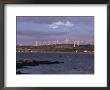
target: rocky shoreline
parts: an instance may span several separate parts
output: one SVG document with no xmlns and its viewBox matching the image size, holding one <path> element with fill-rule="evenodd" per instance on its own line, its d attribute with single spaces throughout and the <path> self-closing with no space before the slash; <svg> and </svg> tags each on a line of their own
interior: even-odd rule
<svg viewBox="0 0 110 90">
<path fill-rule="evenodd" d="M 28 60 L 19 60 L 21 61 L 16 61 L 16 69 L 25 68 L 25 66 L 35 66 L 47 64 L 60 64 L 65 62 L 53 61 L 42 61 Z M 29 74 L 27 73 L 22 73 L 21 71 L 17 71 L 16 74 Z"/>
</svg>

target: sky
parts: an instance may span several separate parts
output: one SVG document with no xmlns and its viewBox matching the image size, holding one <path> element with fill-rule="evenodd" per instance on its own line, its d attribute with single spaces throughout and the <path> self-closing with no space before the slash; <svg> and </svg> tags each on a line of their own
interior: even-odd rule
<svg viewBox="0 0 110 90">
<path fill-rule="evenodd" d="M 91 40 L 93 43 L 94 39 L 94 16 L 17 16 L 16 19 L 16 24 L 17 40 L 17 44 L 26 45 L 34 45 L 36 41 L 42 42 L 45 41 L 64 40 L 67 39 L 69 40 L 73 40 L 86 41 L 84 42 L 89 43 Z"/>
</svg>

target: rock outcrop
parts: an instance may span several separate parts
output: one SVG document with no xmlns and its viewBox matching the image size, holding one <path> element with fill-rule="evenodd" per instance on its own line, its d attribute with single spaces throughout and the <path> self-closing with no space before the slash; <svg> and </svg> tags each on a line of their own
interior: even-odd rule
<svg viewBox="0 0 110 90">
<path fill-rule="evenodd" d="M 29 60 L 19 60 L 21 61 L 17 61 L 16 64 L 16 68 L 18 69 L 19 68 L 23 68 L 25 66 L 35 66 L 43 64 L 58 64 L 63 63 L 65 62 L 53 61 L 41 61 Z"/>
</svg>

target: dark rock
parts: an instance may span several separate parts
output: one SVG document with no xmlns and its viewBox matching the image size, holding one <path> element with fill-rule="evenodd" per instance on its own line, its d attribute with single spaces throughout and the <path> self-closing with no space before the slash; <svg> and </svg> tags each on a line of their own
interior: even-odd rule
<svg viewBox="0 0 110 90">
<path fill-rule="evenodd" d="M 72 68 L 75 69 L 79 69 L 76 67 Z"/>
<path fill-rule="evenodd" d="M 22 74 L 21 71 L 17 71 L 16 74 Z"/>
<path fill-rule="evenodd" d="M 18 69 L 19 68 L 23 68 L 23 65 L 21 61 L 17 61 L 16 64 L 16 68 Z"/>
<path fill-rule="evenodd" d="M 23 68 L 25 66 L 34 66 L 42 64 L 58 64 L 63 63 L 65 62 L 53 61 L 37 61 L 33 60 L 35 61 L 31 60 L 25 60 L 21 61 L 17 61 L 16 64 L 16 66 L 17 70 L 19 68 Z"/>
<path fill-rule="evenodd" d="M 48 61 L 33 61 L 37 64 L 57 64 L 64 63 L 64 62 L 52 61 L 54 62 Z"/>
<path fill-rule="evenodd" d="M 59 55 L 59 57 L 62 57 L 62 55 Z"/>
<path fill-rule="evenodd" d="M 21 71 L 17 71 L 16 74 L 30 74 L 28 73 L 22 73 Z"/>
</svg>

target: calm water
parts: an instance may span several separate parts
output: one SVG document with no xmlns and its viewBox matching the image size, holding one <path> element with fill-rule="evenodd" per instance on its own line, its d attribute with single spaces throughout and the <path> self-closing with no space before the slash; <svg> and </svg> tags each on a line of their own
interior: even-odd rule
<svg viewBox="0 0 110 90">
<path fill-rule="evenodd" d="M 78 55 L 72 54 L 57 54 L 53 53 L 55 54 L 51 53 L 46 54 L 36 53 L 17 53 L 17 60 L 25 59 L 29 59 L 39 61 L 60 61 L 65 63 L 57 64 L 50 64 L 35 66 L 28 66 L 25 68 L 17 69 L 17 71 L 20 71 L 24 73 L 37 74 L 94 74 L 94 55 L 92 54 L 76 54 Z"/>
</svg>

